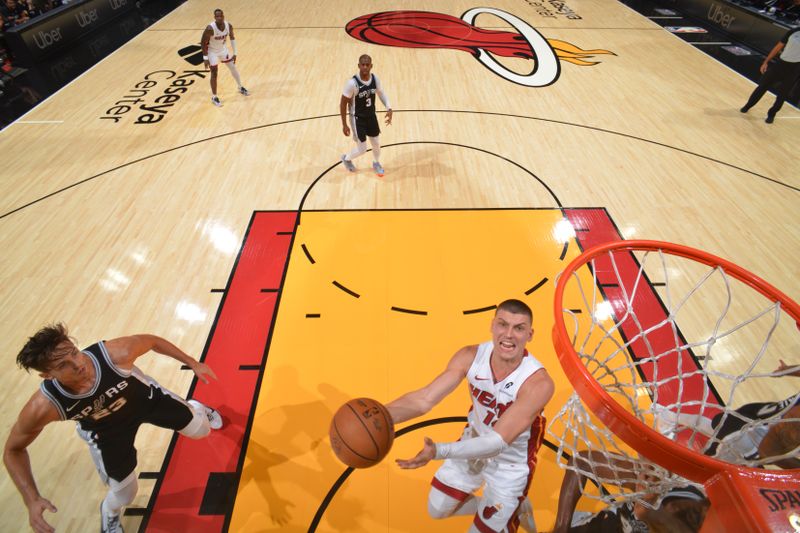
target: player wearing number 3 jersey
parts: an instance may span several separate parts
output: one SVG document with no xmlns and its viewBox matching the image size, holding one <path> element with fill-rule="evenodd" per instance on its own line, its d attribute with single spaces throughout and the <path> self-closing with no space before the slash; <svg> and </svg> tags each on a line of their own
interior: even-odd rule
<svg viewBox="0 0 800 533">
<path fill-rule="evenodd" d="M 526 304 L 518 300 L 507 300 L 500 304 L 492 321 L 492 340 L 479 345 L 466 346 L 455 353 L 443 372 L 425 387 L 402 396 L 386 405 L 395 424 L 420 416 L 428 412 L 458 386 L 466 377 L 472 403 L 466 427 L 457 443 L 435 443 L 426 437 L 423 448 L 413 459 L 396 461 L 401 468 L 419 468 L 434 459 L 445 459 L 433 479 L 428 501 L 429 514 L 434 518 L 443 518 L 454 515 L 475 515 L 469 532 L 515 532 L 521 524 L 526 531 L 536 531 L 531 508 L 527 495 L 536 464 L 536 455 L 544 437 L 545 421 L 542 410 L 553 394 L 554 384 L 542 365 L 526 351 L 526 345 L 533 337 L 532 312 Z M 474 493 L 482 487 L 484 493 L 479 497 Z"/>
<path fill-rule="evenodd" d="M 371 57 L 363 54 L 359 59 L 359 73 L 347 80 L 340 101 L 340 112 L 344 136 L 350 136 L 351 132 L 356 145 L 350 152 L 340 157 L 346 169 L 350 171 L 355 171 L 355 166 L 351 161 L 366 152 L 367 148 L 366 141 L 369 137 L 373 152 L 373 169 L 378 176 L 384 176 L 384 170 L 380 162 L 380 128 L 375 109 L 376 101 L 379 97 L 386 109 L 386 125 L 391 124 L 392 116 L 391 106 L 378 77 L 371 73 L 372 65 Z"/>
</svg>

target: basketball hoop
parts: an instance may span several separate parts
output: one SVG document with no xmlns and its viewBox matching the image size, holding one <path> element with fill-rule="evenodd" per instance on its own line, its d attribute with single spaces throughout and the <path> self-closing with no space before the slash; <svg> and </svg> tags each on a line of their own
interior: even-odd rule
<svg viewBox="0 0 800 533">
<path fill-rule="evenodd" d="M 731 444 L 731 435 L 707 434 L 696 429 L 674 428 L 672 433 L 659 430 L 667 412 L 670 417 L 744 418 L 734 410 L 746 396 L 752 403 L 753 393 L 773 390 L 780 374 L 768 369 L 780 354 L 796 363 L 800 344 L 800 306 L 767 282 L 729 261 L 689 247 L 663 242 L 638 240 L 615 242 L 593 247 L 572 261 L 556 281 L 553 339 L 562 366 L 576 392 L 552 422 L 549 431 L 558 441 L 561 458 L 586 450 L 603 455 L 607 464 L 625 464 L 630 470 L 599 479 L 590 467 L 579 472 L 600 482 L 638 487 L 600 498 L 615 506 L 627 498 L 641 500 L 645 493 L 662 497 L 672 488 L 688 482 L 703 485 L 712 504 L 701 531 L 800 531 L 800 469 L 784 470 L 763 467 L 780 460 L 799 456 L 800 442 L 778 457 L 747 457 Z M 800 424 L 800 418 L 783 418 L 789 408 L 772 417 L 741 420 L 739 439 L 785 422 Z M 554 434 L 554 423 L 565 427 L 562 434 Z M 573 320 L 569 329 L 565 320 L 568 315 Z M 773 401 L 779 398 L 761 398 L 757 401 Z"/>
</svg>

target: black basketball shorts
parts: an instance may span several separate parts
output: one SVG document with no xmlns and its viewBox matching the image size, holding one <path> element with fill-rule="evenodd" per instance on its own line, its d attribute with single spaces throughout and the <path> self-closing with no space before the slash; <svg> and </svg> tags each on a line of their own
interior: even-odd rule
<svg viewBox="0 0 800 533">
<path fill-rule="evenodd" d="M 137 453 L 134 443 L 139 426 L 144 423 L 148 423 L 160 427 L 177 431 L 182 429 L 190 423 L 194 415 L 192 408 L 184 401 L 155 385 L 151 385 L 151 397 L 146 404 L 141 406 L 139 416 L 125 425 L 117 426 L 98 432 L 91 432 L 91 445 L 96 446 L 100 453 L 100 459 L 102 463 L 98 468 L 102 467 L 108 476 L 117 481 L 121 481 L 134 471 L 137 464 Z"/>
<path fill-rule="evenodd" d="M 366 141 L 367 136 L 372 137 L 376 137 L 381 133 L 378 120 L 375 114 L 364 116 L 355 116 L 355 129 L 353 133 L 358 139 L 361 142 Z"/>
</svg>

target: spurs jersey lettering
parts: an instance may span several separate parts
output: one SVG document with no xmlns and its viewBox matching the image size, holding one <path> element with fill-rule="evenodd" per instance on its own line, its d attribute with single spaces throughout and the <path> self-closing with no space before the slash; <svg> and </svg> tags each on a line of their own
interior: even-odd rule
<svg viewBox="0 0 800 533">
<path fill-rule="evenodd" d="M 476 356 L 467 374 L 468 383 L 473 405 L 468 415 L 469 426 L 480 436 L 488 433 L 507 408 L 513 404 L 524 381 L 537 371 L 544 367 L 540 362 L 526 352 L 519 366 L 502 381 L 495 383 L 490 363 L 494 343 L 490 341 L 479 345 Z M 515 463 L 527 463 L 535 460 L 530 451 L 534 456 L 544 436 L 544 417 L 540 414 L 534 421 L 531 427 L 527 429 L 503 452 L 493 459 L 500 462 Z"/>
<path fill-rule="evenodd" d="M 108 428 L 123 426 L 132 421 L 137 420 L 141 412 L 140 408 L 152 397 L 150 381 L 136 369 L 129 371 L 118 368 L 111 360 L 104 343 L 101 341 L 82 350 L 90 359 L 95 369 L 96 375 L 95 383 L 91 390 L 83 394 L 73 394 L 65 390 L 56 380 L 48 379 L 43 381 L 40 388 L 44 395 L 55 405 L 63 420 L 76 420 L 83 430 L 101 432 Z"/>
<path fill-rule="evenodd" d="M 358 117 L 366 117 L 371 115 L 375 115 L 375 102 L 377 90 L 377 77 L 373 74 L 370 79 L 366 84 L 360 79 L 358 75 L 353 76 L 356 86 L 356 93 L 354 99 L 354 115 Z"/>
<path fill-rule="evenodd" d="M 225 21 L 223 30 L 219 30 L 219 29 L 215 21 L 210 24 L 214 34 L 210 38 L 208 47 L 209 51 L 220 54 L 225 51 L 226 47 L 225 48 L 226 40 L 229 35 L 229 23 Z"/>
</svg>

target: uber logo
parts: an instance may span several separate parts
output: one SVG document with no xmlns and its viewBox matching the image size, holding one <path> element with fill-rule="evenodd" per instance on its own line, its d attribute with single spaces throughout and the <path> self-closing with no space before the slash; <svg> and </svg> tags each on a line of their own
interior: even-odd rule
<svg viewBox="0 0 800 533">
<path fill-rule="evenodd" d="M 727 29 L 732 24 L 735 19 L 734 15 L 731 15 L 724 10 L 722 6 L 716 3 L 712 3 L 708 13 L 708 19 L 714 22 Z"/>
<path fill-rule="evenodd" d="M 75 17 L 80 27 L 84 27 L 98 20 L 99 16 L 96 8 L 86 12 L 80 10 L 75 16 Z"/>
<path fill-rule="evenodd" d="M 58 28 L 51 30 L 47 32 L 39 31 L 38 34 L 34 34 L 33 38 L 35 43 L 39 49 L 43 49 L 61 40 L 62 38 L 61 32 L 61 28 L 59 26 Z"/>
<path fill-rule="evenodd" d="M 112 10 L 115 10 L 123 7 L 127 5 L 128 1 L 129 0 L 109 0 L 109 4 Z"/>
</svg>

